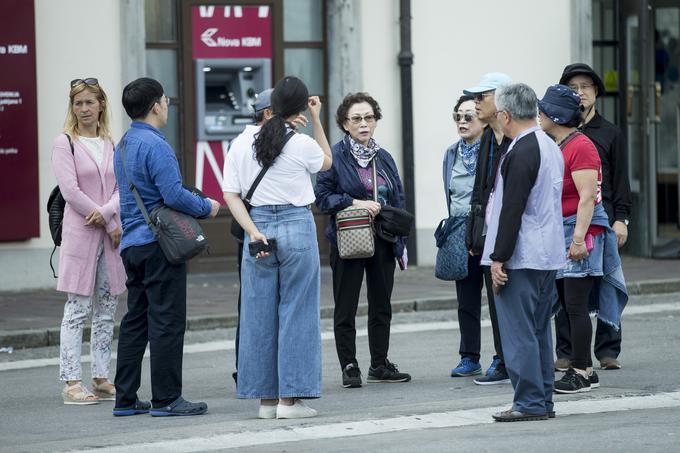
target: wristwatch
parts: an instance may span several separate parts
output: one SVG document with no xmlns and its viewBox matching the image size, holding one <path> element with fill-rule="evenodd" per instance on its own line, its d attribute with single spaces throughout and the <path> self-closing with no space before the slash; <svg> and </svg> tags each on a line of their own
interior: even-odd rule
<svg viewBox="0 0 680 453">
<path fill-rule="evenodd" d="M 619 220 L 624 223 L 624 225 L 628 226 L 629 224 L 629 220 L 627 219 L 621 219 L 623 220 Z"/>
</svg>

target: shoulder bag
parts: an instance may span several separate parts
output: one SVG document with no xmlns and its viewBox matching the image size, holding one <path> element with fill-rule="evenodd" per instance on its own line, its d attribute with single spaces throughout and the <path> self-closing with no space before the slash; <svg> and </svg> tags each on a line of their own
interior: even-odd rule
<svg viewBox="0 0 680 453">
<path fill-rule="evenodd" d="M 345 259 L 355 259 L 368 258 L 372 257 L 375 251 L 375 241 L 374 234 L 373 219 L 368 209 L 350 206 L 336 213 L 337 244 L 340 258 Z M 373 168 L 373 198 L 377 203 L 377 172 L 374 158 L 372 162 Z"/>
<path fill-rule="evenodd" d="M 163 204 L 157 207 L 149 214 L 136 188 L 129 177 L 126 170 L 125 149 L 125 136 L 120 143 L 120 148 L 124 171 L 131 191 L 135 198 L 137 204 L 144 217 L 146 222 L 154 234 L 168 262 L 174 265 L 184 263 L 202 252 L 208 247 L 208 242 L 199 223 L 196 218 L 173 209 Z"/>
<path fill-rule="evenodd" d="M 441 280 L 449 281 L 454 280 L 461 280 L 467 277 L 468 271 L 468 251 L 465 242 L 466 225 L 469 220 L 469 216 L 461 216 L 449 217 L 441 221 L 435 232 L 436 245 L 438 249 L 435 265 L 435 277 Z"/>
</svg>

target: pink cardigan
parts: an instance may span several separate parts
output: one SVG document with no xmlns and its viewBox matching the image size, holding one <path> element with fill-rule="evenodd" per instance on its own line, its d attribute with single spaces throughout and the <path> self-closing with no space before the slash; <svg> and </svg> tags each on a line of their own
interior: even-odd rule
<svg viewBox="0 0 680 453">
<path fill-rule="evenodd" d="M 113 168 L 113 143 L 105 138 L 104 155 L 102 169 L 98 166 L 87 147 L 77 139 L 73 140 L 74 154 L 72 156 L 67 137 L 61 133 L 53 142 L 52 162 L 56 179 L 66 203 L 63 222 L 62 241 L 59 257 L 59 274 L 57 290 L 80 295 L 93 295 L 95 288 L 96 256 L 99 244 L 103 241 L 104 247 L 103 257 L 106 264 L 110 294 L 118 295 L 125 291 L 125 271 L 118 249 L 114 249 L 110 238 L 107 233 L 121 227 L 119 212 L 119 195 Z M 106 231 L 102 227 L 85 226 L 86 218 L 95 208 L 99 210 L 106 221 Z"/>
</svg>

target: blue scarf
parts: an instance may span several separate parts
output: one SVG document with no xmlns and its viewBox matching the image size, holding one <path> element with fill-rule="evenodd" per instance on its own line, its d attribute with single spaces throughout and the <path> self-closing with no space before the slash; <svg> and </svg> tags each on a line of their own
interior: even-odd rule
<svg viewBox="0 0 680 453">
<path fill-rule="evenodd" d="M 471 144 L 467 144 L 464 140 L 460 140 L 459 145 L 458 151 L 468 175 L 474 175 L 476 168 L 477 160 L 481 142 L 481 139 Z"/>
<path fill-rule="evenodd" d="M 369 139 L 368 146 L 366 146 L 356 141 L 349 135 L 347 135 L 351 153 L 359 165 L 363 168 L 367 168 L 374 156 L 377 154 L 380 147 L 373 138 Z"/>
</svg>

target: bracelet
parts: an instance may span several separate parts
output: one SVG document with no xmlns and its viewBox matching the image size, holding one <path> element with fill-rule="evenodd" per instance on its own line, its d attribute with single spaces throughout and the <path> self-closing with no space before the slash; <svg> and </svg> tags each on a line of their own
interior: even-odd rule
<svg viewBox="0 0 680 453">
<path fill-rule="evenodd" d="M 579 246 L 584 245 L 585 242 L 584 241 L 578 242 L 576 240 L 572 239 L 572 243 L 575 245 Z"/>
</svg>

